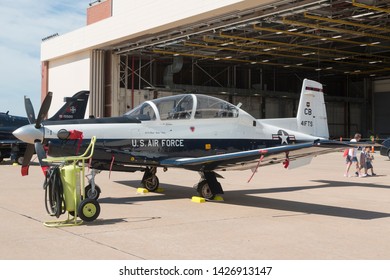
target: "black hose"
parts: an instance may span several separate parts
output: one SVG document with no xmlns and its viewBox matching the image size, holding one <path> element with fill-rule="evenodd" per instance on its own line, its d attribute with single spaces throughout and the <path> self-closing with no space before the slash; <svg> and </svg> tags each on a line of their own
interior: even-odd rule
<svg viewBox="0 0 390 280">
<path fill-rule="evenodd" d="M 60 169 L 57 165 L 47 170 L 45 180 L 43 186 L 45 190 L 45 206 L 47 213 L 58 218 L 62 214 L 64 214 L 66 210 L 66 206 L 64 196 L 63 187 L 60 174 Z"/>
</svg>

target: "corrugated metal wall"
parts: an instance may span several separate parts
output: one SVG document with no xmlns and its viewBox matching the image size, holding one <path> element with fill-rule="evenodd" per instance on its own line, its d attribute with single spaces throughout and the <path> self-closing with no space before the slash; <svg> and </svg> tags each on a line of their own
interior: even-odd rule
<svg viewBox="0 0 390 280">
<path fill-rule="evenodd" d="M 93 50 L 91 57 L 91 83 L 90 88 L 91 92 L 90 97 L 90 115 L 97 117 L 104 117 L 104 65 L 105 67 L 104 58 L 104 51 L 98 50 Z"/>
</svg>

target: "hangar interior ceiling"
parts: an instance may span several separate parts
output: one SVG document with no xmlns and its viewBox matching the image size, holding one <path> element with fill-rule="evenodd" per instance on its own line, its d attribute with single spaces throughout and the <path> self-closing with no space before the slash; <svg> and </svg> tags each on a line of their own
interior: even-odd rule
<svg viewBox="0 0 390 280">
<path fill-rule="evenodd" d="M 254 68 L 261 66 L 264 70 L 278 68 L 280 72 L 293 71 L 300 76 L 313 76 L 313 73 L 320 72 L 320 75 L 343 75 L 347 74 L 363 77 L 374 77 L 387 75 L 390 68 L 390 29 L 389 25 L 390 1 L 372 0 L 315 0 L 304 0 L 298 1 L 282 0 L 250 10 L 242 11 L 188 26 L 182 26 L 161 34 L 157 34 L 112 47 L 116 54 L 144 56 L 148 59 L 152 58 L 158 60 L 167 59 L 171 56 L 181 56 L 199 61 L 204 60 L 214 65 L 224 63 L 243 65 Z"/>
<path fill-rule="evenodd" d="M 168 88 L 174 91 L 192 91 L 204 93 L 218 92 L 232 94 L 271 96 L 276 93 L 282 93 L 285 98 L 287 93 L 298 94 L 303 78 L 314 79 L 324 84 L 326 96 L 333 96 L 333 100 L 348 102 L 367 103 L 368 92 L 372 91 L 372 80 L 389 77 L 390 63 L 390 1 L 386 0 L 280 0 L 248 10 L 239 11 L 186 26 L 180 26 L 162 33 L 151 34 L 104 48 L 111 53 L 120 56 L 121 71 L 121 87 L 153 90 L 163 88 Z M 351 112 L 347 108 L 343 118 L 343 123 L 348 123 Z M 365 126 L 370 127 L 370 120 L 366 120 Z M 344 134 L 350 134 L 349 127 Z M 368 109 L 362 106 L 361 111 Z"/>
</svg>

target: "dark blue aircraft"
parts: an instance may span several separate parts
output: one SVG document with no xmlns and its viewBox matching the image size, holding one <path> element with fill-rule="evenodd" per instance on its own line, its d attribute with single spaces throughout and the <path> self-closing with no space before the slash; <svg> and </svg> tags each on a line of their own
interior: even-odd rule
<svg viewBox="0 0 390 280">
<path fill-rule="evenodd" d="M 29 118 L 25 117 L 10 115 L 9 112 L 4 113 L 0 111 L 0 163 L 6 158 L 11 158 L 12 161 L 22 164 L 23 160 L 23 156 L 25 152 L 27 144 L 16 138 L 12 133 L 17 129 L 30 123 Z M 84 119 L 86 108 L 89 96 L 89 91 L 81 91 L 69 98 L 64 99 L 65 103 L 58 112 L 48 119 L 52 121 L 61 120 Z M 31 101 L 25 97 L 26 104 L 32 108 Z M 26 110 L 29 112 L 33 112 L 33 110 Z M 35 115 L 31 117 L 35 120 Z"/>
</svg>

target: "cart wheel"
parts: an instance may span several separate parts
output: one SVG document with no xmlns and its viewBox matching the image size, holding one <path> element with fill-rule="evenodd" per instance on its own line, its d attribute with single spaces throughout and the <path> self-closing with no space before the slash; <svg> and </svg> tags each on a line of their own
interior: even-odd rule
<svg viewBox="0 0 390 280">
<path fill-rule="evenodd" d="M 78 209 L 78 214 L 79 216 L 83 221 L 90 222 L 94 220 L 99 216 L 100 212 L 100 207 L 99 203 L 95 200 L 88 198 L 80 202 Z"/>
<path fill-rule="evenodd" d="M 85 194 L 86 198 L 91 198 L 89 199 L 97 200 L 99 198 L 101 191 L 102 190 L 98 187 L 100 186 L 95 185 L 95 189 L 93 192 L 92 187 L 90 184 L 85 187 Z"/>
</svg>

